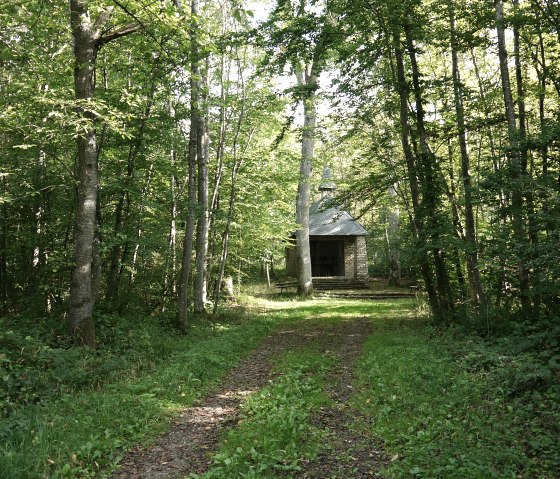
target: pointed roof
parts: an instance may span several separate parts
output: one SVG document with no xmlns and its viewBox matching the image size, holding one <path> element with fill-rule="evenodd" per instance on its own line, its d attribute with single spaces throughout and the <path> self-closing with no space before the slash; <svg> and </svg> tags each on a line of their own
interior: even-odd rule
<svg viewBox="0 0 560 479">
<path fill-rule="evenodd" d="M 325 197 L 317 201 L 310 206 L 309 217 L 309 234 L 319 236 L 329 236 L 333 235 L 350 236 L 365 236 L 369 233 L 346 211 L 341 209 L 334 203 L 331 195 L 326 195 Z"/>
</svg>

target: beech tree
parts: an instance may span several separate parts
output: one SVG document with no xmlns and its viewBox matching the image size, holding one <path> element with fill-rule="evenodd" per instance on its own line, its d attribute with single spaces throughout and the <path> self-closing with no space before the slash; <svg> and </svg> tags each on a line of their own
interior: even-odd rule
<svg viewBox="0 0 560 479">
<path fill-rule="evenodd" d="M 186 227 L 184 239 L 180 282 L 179 283 L 179 296 L 178 319 L 180 326 L 185 328 L 187 324 L 188 304 L 188 286 L 193 246 L 196 204 L 196 168 L 198 153 L 203 150 L 198 144 L 203 139 L 199 138 L 200 106 L 199 51 L 197 35 L 199 9 L 197 0 L 191 0 L 191 30 L 190 34 L 191 46 L 190 83 L 190 119 L 188 149 L 188 203 Z"/>
<path fill-rule="evenodd" d="M 94 82 L 96 59 L 100 48 L 109 42 L 139 30 L 140 25 L 134 24 L 104 33 L 110 20 L 113 8 L 106 9 L 93 18 L 86 2 L 79 0 L 70 0 L 70 23 L 72 31 L 75 61 L 74 74 L 74 84 L 77 113 L 84 122 L 82 129 L 76 134 L 78 183 L 76 215 L 73 244 L 73 266 L 70 287 L 69 324 L 76 343 L 95 347 L 95 331 L 92 315 L 93 305 L 95 300 L 92 286 L 94 281 L 92 268 L 98 192 L 98 152 L 97 137 L 94 123 L 95 115 L 90 106 L 95 87 Z"/>
<path fill-rule="evenodd" d="M 458 139 L 460 148 L 461 164 L 461 174 L 464 192 L 465 240 L 467 244 L 466 257 L 466 263 L 471 294 L 476 304 L 480 303 L 482 307 L 486 307 L 487 300 L 482 285 L 478 263 L 478 249 L 473 204 L 472 185 L 470 167 L 470 157 L 467 146 L 463 87 L 460 74 L 458 56 L 458 43 L 454 1 L 450 0 L 448 6 L 450 29 L 450 43 L 452 62 L 453 87 Z"/>
<path fill-rule="evenodd" d="M 310 185 L 312 172 L 317 121 L 317 111 L 316 106 L 319 87 L 319 77 L 326 65 L 327 55 L 333 38 L 334 28 L 332 12 L 330 12 L 328 3 L 303 1 L 278 1 L 266 24 L 266 31 L 268 46 L 268 53 L 266 61 L 269 65 L 274 65 L 274 69 L 281 72 L 287 67 L 296 78 L 298 84 L 294 89 L 295 99 L 303 104 L 303 121 L 301 147 L 301 160 L 299 169 L 298 190 L 296 202 L 296 259 L 298 280 L 298 295 L 310 295 L 313 291 L 309 239 L 309 223 Z"/>
</svg>

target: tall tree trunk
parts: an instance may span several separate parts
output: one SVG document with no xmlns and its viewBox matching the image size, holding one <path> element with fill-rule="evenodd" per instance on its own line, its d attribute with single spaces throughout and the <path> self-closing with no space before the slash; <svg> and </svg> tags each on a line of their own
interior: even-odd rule
<svg viewBox="0 0 560 479">
<path fill-rule="evenodd" d="M 428 233 L 432 239 L 431 243 L 437 245 L 431 248 L 435 267 L 437 291 L 441 313 L 444 317 L 452 309 L 454 304 L 451 292 L 449 277 L 445 261 L 445 254 L 440 245 L 441 237 L 440 233 L 441 227 L 440 215 L 438 211 L 439 203 L 437 178 L 438 172 L 437 164 L 434 153 L 429 148 L 425 126 L 425 119 L 419 69 L 417 63 L 415 47 L 410 27 L 408 24 L 404 30 L 411 67 L 413 91 L 415 99 L 416 123 L 420 145 L 420 161 L 418 165 L 418 171 L 423 177 L 422 187 L 423 205 L 427 219 Z"/>
<path fill-rule="evenodd" d="M 385 231 L 389 257 L 389 266 L 390 270 L 389 277 L 389 285 L 400 285 L 401 277 L 400 244 L 399 246 L 398 234 L 400 219 L 400 213 L 397 205 L 392 209 L 388 209 L 387 214 L 387 226 Z M 388 190 L 389 196 L 393 198 L 397 196 L 397 192 L 394 186 L 390 186 Z"/>
<path fill-rule="evenodd" d="M 539 31 L 539 40 L 537 58 L 535 61 L 535 67 L 537 71 L 537 75 L 539 80 L 539 121 L 541 132 L 544 132 L 546 123 L 545 116 L 545 101 L 547 81 L 547 67 L 543 35 L 541 31 Z M 545 178 L 548 173 L 548 146 L 544 143 L 541 149 L 542 161 L 542 174 Z M 537 66 L 540 62 L 540 74 L 538 66 Z"/>
<path fill-rule="evenodd" d="M 520 47 L 520 42 L 519 21 L 515 21 L 513 25 L 515 70 L 517 95 L 518 115 L 518 129 L 520 145 L 520 174 L 521 184 L 519 185 L 524 195 L 526 204 L 529 237 L 534 249 L 538 247 L 538 238 L 537 227 L 535 223 L 535 215 L 534 200 L 532 188 L 532 174 L 528 167 L 529 157 L 528 147 L 526 143 L 527 131 L 527 117 L 525 103 L 525 94 Z M 539 309 L 541 301 L 539 295 L 532 294 L 532 299 L 535 310 Z M 517 11 L 519 8 L 519 0 L 514 0 L 513 4 Z M 533 273 L 533 277 L 539 277 L 538 267 Z"/>
<path fill-rule="evenodd" d="M 80 134 L 76 136 L 78 162 L 77 167 L 78 176 L 77 203 L 73 240 L 73 264 L 71 278 L 68 316 L 70 329 L 76 343 L 86 345 L 95 348 L 96 344 L 94 324 L 92 314 L 94 300 L 93 293 L 92 263 L 95 234 L 98 191 L 98 157 L 97 140 L 94 122 L 94 113 L 86 108 L 87 103 L 93 98 L 96 57 L 100 47 L 111 41 L 139 30 L 139 25 L 128 25 L 102 35 L 113 9 L 103 10 L 96 19 L 92 19 L 87 7 L 89 2 L 82 0 L 70 0 L 70 24 L 74 47 L 74 84 L 77 112 L 86 122 Z"/>
<path fill-rule="evenodd" d="M 420 205 L 420 192 L 414 156 L 410 143 L 409 130 L 408 87 L 405 72 L 403 54 L 399 33 L 393 32 L 393 44 L 396 69 L 396 85 L 399 98 L 399 111 L 401 127 L 401 142 L 406 163 L 412 203 L 414 233 L 421 275 L 428 295 L 428 299 L 432 313 L 436 319 L 441 319 L 442 314 L 437 293 L 434 285 L 433 278 L 426 253 L 426 247 L 427 239 L 425 231 L 423 215 Z"/>
<path fill-rule="evenodd" d="M 241 88 L 241 104 L 239 116 L 233 141 L 233 162 L 231 174 L 231 184 L 228 213 L 225 229 L 222 240 L 222 247 L 218 274 L 214 298 L 213 313 L 215 315 L 217 311 L 228 254 L 230 233 L 231 224 L 233 220 L 236 192 L 236 186 L 237 176 L 243 162 L 243 157 L 239 158 L 239 139 L 242 125 L 245 119 L 245 97 L 246 99 L 245 85 L 241 63 L 238 56 L 237 62 L 239 81 Z M 252 133 L 249 138 L 249 142 L 252 135 Z"/>
<path fill-rule="evenodd" d="M 201 95 L 201 99 L 204 104 L 199 107 L 200 116 L 198 121 L 197 162 L 198 189 L 197 202 L 198 209 L 196 245 L 196 268 L 194 302 L 194 309 L 196 313 L 203 313 L 207 297 L 207 259 L 209 232 L 209 214 L 208 210 L 209 194 L 208 167 L 208 148 L 206 114 L 207 110 L 205 98 Z M 208 72 L 208 61 L 203 76 L 203 84 L 202 89 L 206 89 L 206 83 Z"/>
<path fill-rule="evenodd" d="M 199 57 L 197 36 L 198 20 L 198 0 L 191 0 L 191 50 L 192 54 L 191 61 L 190 84 L 190 118 L 188 152 L 188 210 L 185 235 L 183 246 L 182 264 L 179 288 L 179 297 L 178 320 L 180 326 L 185 329 L 188 323 L 188 285 L 190 274 L 193 245 L 196 204 L 196 169 L 198 148 L 199 114 Z"/>
<path fill-rule="evenodd" d="M 9 285 L 10 278 L 8 264 L 8 230 L 9 220 L 8 203 L 4 202 L 1 206 L 0 229 L 0 315 L 6 315 L 10 310 L 11 289 Z M 4 197 L 7 192 L 7 181 L 5 176 L 0 176 L 0 184 L 2 186 L 1 192 Z"/>
<path fill-rule="evenodd" d="M 525 242 L 523 223 L 523 198 L 521 186 L 521 162 L 515 113 L 514 103 L 511 88 L 508 66 L 508 56 L 506 47 L 502 0 L 494 0 L 496 25 L 498 40 L 498 51 L 501 81 L 508 127 L 510 165 L 514 182 L 514 186 L 511 193 L 512 201 L 512 216 L 514 239 L 516 246 L 514 254 L 517 258 L 517 265 L 521 305 L 524 313 L 528 314 L 531 306 L 530 298 L 528 269 L 525 262 L 518 252 Z"/>
<path fill-rule="evenodd" d="M 187 217 L 181 264 L 181 272 L 179 284 L 179 302 L 178 321 L 182 328 L 186 328 L 188 320 L 188 308 L 189 304 L 188 297 L 188 288 L 190 275 L 194 238 L 196 206 L 196 154 L 197 132 L 196 120 L 191 117 L 191 123 L 189 135 L 188 158 L 188 196 Z"/>
<path fill-rule="evenodd" d="M 176 245 L 177 229 L 177 179 L 175 174 L 176 154 L 177 156 L 175 145 L 172 143 L 170 154 L 170 160 L 172 172 L 170 176 L 170 198 L 171 202 L 170 213 L 170 220 L 168 240 L 168 251 L 166 257 L 166 263 L 163 289 L 162 294 L 163 301 L 161 311 L 165 313 L 169 298 L 175 299 L 177 291 L 176 286 L 177 286 L 176 277 L 177 249 Z"/>
<path fill-rule="evenodd" d="M 134 283 L 137 271 L 137 265 L 139 257 L 139 253 L 141 244 L 141 239 L 143 232 L 143 215 L 145 208 L 145 198 L 148 196 L 151 184 L 154 167 L 153 161 L 150 165 L 146 174 L 146 182 L 141 191 L 141 197 L 142 199 L 139 206 L 138 215 L 138 219 L 136 225 L 136 230 L 135 243 L 129 272 L 128 289 L 127 297 L 130 297 L 132 284 Z M 123 302 L 121 308 L 126 307 L 126 303 Z"/>
<path fill-rule="evenodd" d="M 213 267 L 213 262 L 216 255 L 218 231 L 214 226 L 214 222 L 216 213 L 219 209 L 220 197 L 220 187 L 224 169 L 225 146 L 229 121 L 229 115 L 227 115 L 227 106 L 226 102 L 229 95 L 230 75 L 230 66 L 228 61 L 227 68 L 227 73 L 225 73 L 226 68 L 225 55 L 222 51 L 220 65 L 220 105 L 218 137 L 216 151 L 216 157 L 217 165 L 215 173 L 209 208 L 210 215 L 209 222 L 209 252 L 207 266 L 208 274 L 211 274 Z M 222 34 L 226 33 L 227 10 L 224 8 L 222 12 Z M 214 292 L 221 287 L 218 284 Z"/>
<path fill-rule="evenodd" d="M 159 69 L 159 60 L 156 60 L 153 67 L 150 90 L 149 92 L 145 109 L 140 120 L 140 125 L 132 143 L 129 148 L 126 175 L 123 180 L 124 184 L 120 192 L 119 200 L 116 207 L 115 220 L 113 231 L 115 242 L 111 250 L 109 271 L 107 283 L 107 298 L 108 302 L 122 307 L 119 297 L 122 273 L 125 269 L 123 264 L 127 259 L 129 255 L 131 239 L 127 236 L 125 242 L 124 249 L 119 237 L 123 231 L 127 231 L 130 220 L 131 201 L 130 192 L 132 187 L 138 159 L 144 145 L 144 137 L 147 123 L 151 115 L 157 83 L 156 82 Z"/>
<path fill-rule="evenodd" d="M 314 91 L 318 84 L 317 74 L 312 67 L 297 71 L 297 80 L 300 87 L 307 87 L 309 91 L 304 100 L 304 121 L 302 135 L 302 153 L 300 167 L 296 208 L 296 222 L 298 226 L 296 233 L 296 246 L 297 278 L 298 282 L 297 291 L 299 295 L 308 296 L 313 292 L 311 261 L 309 238 L 310 185 L 314 152 L 316 119 L 316 95 Z"/>
<path fill-rule="evenodd" d="M 231 186 L 229 202 L 228 215 L 224 232 L 222 239 L 222 244 L 219 268 L 214 295 L 213 315 L 215 315 L 217 311 L 221 292 L 221 285 L 224 275 L 228 254 L 231 224 L 233 219 L 236 193 L 236 182 L 237 174 L 241 165 L 241 162 L 234 158 L 234 163 L 231 174 Z"/>
<path fill-rule="evenodd" d="M 457 204 L 457 197 L 455 185 L 455 179 L 453 159 L 454 158 L 451 138 L 448 139 L 449 174 L 448 196 L 451 204 L 453 223 L 454 228 L 459 239 L 464 242 L 466 241 L 464 230 L 461 221 Z M 461 260 L 459 252 L 456 246 L 454 245 L 451 250 L 452 257 L 454 264 L 460 293 L 463 300 L 466 298 L 466 287 L 463 274 Z"/>
<path fill-rule="evenodd" d="M 485 309 L 487 301 L 482 285 L 478 263 L 478 248 L 473 210 L 472 187 L 470 171 L 470 159 L 467 145 L 463 98 L 463 89 L 460 76 L 457 47 L 457 40 L 454 4 L 451 0 L 449 7 L 452 62 L 452 70 L 455 108 L 461 159 L 461 172 L 464 194 L 464 203 L 466 251 L 467 276 L 469 281 L 472 297 L 476 304 L 481 304 Z"/>
<path fill-rule="evenodd" d="M 86 110 L 86 102 L 93 97 L 94 86 L 93 82 L 97 49 L 95 43 L 96 37 L 92 20 L 86 7 L 87 3 L 80 0 L 70 0 L 71 15 L 70 22 L 73 36 L 75 65 L 74 70 L 74 83 L 78 114 L 86 120 L 86 125 L 76 138 L 78 155 L 78 193 L 73 245 L 73 265 L 71 277 L 69 309 L 69 326 L 75 342 L 95 348 L 96 344 L 94 323 L 92 317 L 93 302 L 92 291 L 92 258 L 94 238 L 98 181 L 97 176 L 97 146 L 93 112 Z"/>
</svg>

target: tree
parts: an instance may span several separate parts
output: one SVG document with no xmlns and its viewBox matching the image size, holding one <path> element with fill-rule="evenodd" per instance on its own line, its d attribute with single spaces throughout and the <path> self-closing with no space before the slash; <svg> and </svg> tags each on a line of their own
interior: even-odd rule
<svg viewBox="0 0 560 479">
<path fill-rule="evenodd" d="M 457 127 L 457 134 L 460 146 L 461 162 L 461 173 L 464 195 L 464 210 L 466 229 L 465 240 L 467 244 L 466 257 L 468 276 L 472 296 L 475 302 L 485 308 L 487 301 L 482 285 L 478 263 L 478 249 L 473 208 L 472 187 L 470 168 L 470 160 L 466 137 L 463 87 L 459 70 L 458 51 L 458 43 L 456 25 L 454 0 L 450 0 L 448 6 L 450 29 L 450 45 L 452 61 L 452 68 L 454 99 Z"/>
<path fill-rule="evenodd" d="M 191 24 L 190 28 L 191 52 L 190 81 L 190 118 L 188 152 L 188 206 L 186 228 L 183 247 L 182 264 L 179 291 L 178 320 L 181 327 L 185 328 L 187 324 L 188 304 L 188 286 L 193 246 L 195 213 L 196 209 L 196 166 L 198 153 L 201 149 L 199 145 L 200 100 L 199 57 L 199 50 L 197 34 L 199 9 L 197 0 L 191 0 Z"/>
<path fill-rule="evenodd" d="M 498 39 L 498 54 L 503 97 L 506 116 L 509 145 L 508 155 L 510 159 L 510 165 L 513 182 L 511 194 L 512 198 L 512 216 L 514 239 L 519 248 L 525 241 L 523 222 L 523 199 L 521 183 L 521 155 L 519 145 L 519 135 L 516 123 L 516 115 L 510 80 L 508 64 L 508 55 L 506 47 L 503 5 L 501 0 L 494 0 L 496 27 Z M 525 313 L 529 312 L 530 305 L 529 278 L 528 269 L 524 261 L 518 254 L 518 262 L 517 266 L 521 304 Z"/>
<path fill-rule="evenodd" d="M 139 25 L 133 24 L 105 33 L 113 8 L 108 8 L 93 19 L 87 3 L 81 0 L 70 0 L 70 23 L 74 44 L 74 85 L 77 113 L 83 121 L 83 125 L 76 137 L 76 142 L 78 157 L 78 182 L 77 203 L 73 245 L 73 266 L 71 278 L 68 318 L 71 331 L 76 343 L 96 348 L 95 331 L 92 315 L 94 300 L 92 286 L 93 279 L 92 274 L 93 249 L 95 236 L 98 190 L 98 152 L 97 137 L 94 123 L 95 115 L 90 106 L 95 87 L 94 82 L 96 60 L 99 50 L 104 44 L 139 30 Z"/>
<path fill-rule="evenodd" d="M 287 64 L 297 79 L 297 86 L 294 90 L 297 100 L 303 103 L 303 122 L 297 199 L 296 200 L 296 254 L 298 281 L 298 295 L 310 295 L 313 291 L 309 239 L 309 221 L 310 189 L 316 130 L 316 111 L 317 93 L 319 86 L 319 77 L 325 66 L 330 45 L 334 38 L 333 33 L 334 27 L 328 4 L 319 2 L 307 2 L 303 0 L 298 2 L 286 1 L 279 1 L 266 24 L 268 48 L 268 62 L 282 71 Z M 280 54 L 275 49 L 280 47 Z"/>
</svg>

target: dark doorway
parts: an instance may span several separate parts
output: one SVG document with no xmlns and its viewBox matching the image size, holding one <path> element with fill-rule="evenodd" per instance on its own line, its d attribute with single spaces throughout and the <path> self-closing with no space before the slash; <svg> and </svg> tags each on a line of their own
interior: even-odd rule
<svg viewBox="0 0 560 479">
<path fill-rule="evenodd" d="M 312 272 L 312 277 L 344 276 L 344 245 L 342 240 L 311 240 L 310 243 L 311 254 Z"/>
</svg>

